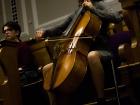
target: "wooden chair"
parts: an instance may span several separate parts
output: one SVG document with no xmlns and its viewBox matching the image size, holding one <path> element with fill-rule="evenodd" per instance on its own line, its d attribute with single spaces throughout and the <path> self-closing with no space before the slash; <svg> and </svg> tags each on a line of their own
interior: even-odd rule
<svg viewBox="0 0 140 105">
<path fill-rule="evenodd" d="M 129 93 L 130 99 L 131 99 L 136 103 L 138 103 L 138 100 L 137 102 L 135 95 L 136 97 L 134 90 L 135 86 L 133 86 L 134 84 L 133 85 L 134 80 L 138 79 L 139 78 L 140 78 L 140 54 L 139 56 L 140 52 L 140 48 L 139 44 L 138 39 L 133 39 L 132 43 L 130 44 L 132 45 L 127 44 L 123 44 L 119 46 L 119 51 L 120 55 L 123 60 L 122 64 L 118 67 L 119 73 L 120 71 L 122 83 L 127 85 L 129 89 Z"/>
<path fill-rule="evenodd" d="M 3 82 L 1 82 L 0 87 L 0 98 L 2 99 L 1 102 L 2 100 L 2 105 L 22 105 L 21 93 L 20 88 L 19 75 L 17 67 L 17 49 L 16 47 L 17 43 L 7 42 L 8 41 L 4 41 L 0 43 L 2 44 L 0 55 L 0 59 L 1 65 L 0 63 L 1 70 L 0 68 L 1 73 L 3 70 L 4 72 L 0 74 L 3 76 L 2 79 Z"/>
<path fill-rule="evenodd" d="M 133 85 L 132 83 L 134 82 L 133 80 L 138 77 L 139 78 L 140 60 L 140 41 L 138 37 L 136 35 L 135 37 L 134 28 L 128 15 L 128 11 L 124 10 L 124 20 L 118 24 L 117 25 L 112 23 L 110 24 L 109 29 L 109 34 L 112 39 L 111 43 L 110 44 L 114 45 L 113 48 L 113 50 L 118 50 L 118 56 L 120 59 L 118 60 L 121 60 L 121 63 L 118 67 L 117 65 L 117 70 L 120 74 L 120 84 L 122 84 L 123 87 L 127 87 L 124 89 L 126 89 L 125 96 L 131 97 L 129 98 L 132 99 L 133 103 L 137 105 L 136 103 L 137 103 L 134 98 L 134 94 L 132 89 Z M 122 94 L 119 90 L 119 95 L 122 96 L 124 92 Z M 115 41 L 115 42 L 113 41 L 117 38 L 119 39 Z M 121 85 L 118 85 L 119 88 Z M 122 33 L 122 36 L 119 36 L 121 35 Z M 118 35 L 119 33 L 120 35 Z"/>
</svg>

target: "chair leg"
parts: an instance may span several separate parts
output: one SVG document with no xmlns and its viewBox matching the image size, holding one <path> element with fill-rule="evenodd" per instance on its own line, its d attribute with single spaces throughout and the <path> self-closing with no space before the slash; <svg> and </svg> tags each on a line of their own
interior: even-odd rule
<svg viewBox="0 0 140 105">
<path fill-rule="evenodd" d="M 3 102 L 4 104 L 4 100 L 0 98 L 0 105 L 4 105 Z"/>
<path fill-rule="evenodd" d="M 118 104 L 119 105 L 120 105 L 120 101 L 119 94 L 117 81 L 116 76 L 115 69 L 112 58 L 111 60 L 111 64 L 113 77 L 115 88 L 116 96 Z"/>
</svg>

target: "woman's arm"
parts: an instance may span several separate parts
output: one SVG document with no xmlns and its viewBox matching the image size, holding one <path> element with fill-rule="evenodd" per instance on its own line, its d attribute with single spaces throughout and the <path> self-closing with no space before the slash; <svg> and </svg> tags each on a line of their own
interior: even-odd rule
<svg viewBox="0 0 140 105">
<path fill-rule="evenodd" d="M 41 29 L 37 30 L 35 34 L 35 39 L 40 40 L 41 40 L 48 37 L 54 37 L 61 36 L 72 20 L 72 16 L 69 16 L 63 23 L 57 26 L 51 28 L 44 31 Z"/>
<path fill-rule="evenodd" d="M 61 36 L 68 26 L 72 20 L 72 19 L 71 15 L 70 18 L 69 16 L 67 20 L 66 18 L 66 21 L 59 25 L 50 29 L 46 30 L 45 31 L 42 36 L 44 38 L 48 37 L 52 37 Z"/>
<path fill-rule="evenodd" d="M 103 1 L 99 1 L 101 2 L 97 2 L 93 4 L 91 3 L 93 2 L 85 3 L 85 6 L 87 6 L 91 12 L 98 16 L 100 18 L 107 21 L 112 22 L 118 22 L 122 20 L 122 14 L 121 16 L 119 12 L 115 12 L 111 10 L 108 10 L 108 9 L 104 3 Z"/>
</svg>

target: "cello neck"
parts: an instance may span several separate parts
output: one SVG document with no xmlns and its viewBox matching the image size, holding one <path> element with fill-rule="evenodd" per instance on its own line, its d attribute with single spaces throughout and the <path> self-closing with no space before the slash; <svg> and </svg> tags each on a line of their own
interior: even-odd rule
<svg viewBox="0 0 140 105">
<path fill-rule="evenodd" d="M 70 24 L 67 28 L 64 33 L 64 36 L 68 36 L 68 35 L 72 29 L 76 22 L 78 18 L 81 14 L 81 12 L 82 12 L 84 7 L 82 6 L 80 6 L 73 18 Z"/>
</svg>

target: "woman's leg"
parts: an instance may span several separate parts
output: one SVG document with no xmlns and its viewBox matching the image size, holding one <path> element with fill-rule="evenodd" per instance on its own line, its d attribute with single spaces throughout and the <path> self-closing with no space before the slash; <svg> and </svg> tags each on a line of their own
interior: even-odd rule
<svg viewBox="0 0 140 105">
<path fill-rule="evenodd" d="M 91 73 L 91 77 L 97 93 L 97 97 L 99 98 L 103 98 L 104 96 L 104 72 L 102 64 L 100 59 L 101 57 L 100 53 L 97 51 L 92 51 L 90 52 L 89 52 L 88 56 L 88 60 Z"/>
<path fill-rule="evenodd" d="M 50 64 L 45 65 L 42 70 L 44 81 L 44 85 L 43 83 L 44 87 L 44 88 L 47 92 L 49 99 L 50 105 L 73 105 L 69 103 L 72 102 L 70 100 L 70 96 L 66 95 L 63 95 L 63 94 L 59 92 L 60 93 L 54 92 L 51 88 L 51 84 L 52 80 L 51 82 L 52 77 L 51 77 L 53 74 L 52 75 L 53 71 L 53 63 L 48 63 Z"/>
<path fill-rule="evenodd" d="M 42 68 L 43 77 L 44 81 L 43 86 L 44 88 L 47 92 L 49 99 L 50 105 L 56 105 L 55 100 L 55 94 L 53 92 L 49 91 L 50 85 L 45 85 L 47 84 L 51 84 L 51 77 L 50 77 L 52 73 L 53 67 L 53 63 L 50 63 L 46 65 Z"/>
</svg>

